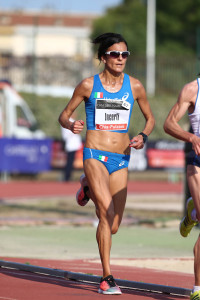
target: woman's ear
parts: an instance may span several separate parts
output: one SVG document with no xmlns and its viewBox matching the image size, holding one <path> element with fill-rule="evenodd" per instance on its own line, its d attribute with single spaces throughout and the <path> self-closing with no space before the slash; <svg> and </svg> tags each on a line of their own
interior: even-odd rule
<svg viewBox="0 0 200 300">
<path fill-rule="evenodd" d="M 101 58 L 101 60 L 105 65 L 106 61 L 106 58 L 104 54 Z"/>
</svg>

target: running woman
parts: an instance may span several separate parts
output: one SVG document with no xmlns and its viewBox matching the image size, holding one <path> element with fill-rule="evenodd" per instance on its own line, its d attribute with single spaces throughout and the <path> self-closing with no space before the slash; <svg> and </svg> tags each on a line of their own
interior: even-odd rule
<svg viewBox="0 0 200 300">
<path fill-rule="evenodd" d="M 99 45 L 98 52 L 98 60 L 105 65 L 101 73 L 83 80 L 75 89 L 71 99 L 59 117 L 59 121 L 62 126 L 77 134 L 83 130 L 84 123 L 81 119 L 74 122 L 70 122 L 69 118 L 82 101 L 85 101 L 85 105 L 87 129 L 85 146 L 83 151 L 84 169 L 85 176 L 81 177 L 81 189 L 77 195 L 78 203 L 84 206 L 91 196 L 96 208 L 96 213 L 99 219 L 96 235 L 102 266 L 103 273 L 98 292 L 104 294 L 121 294 L 121 290 L 117 285 L 111 273 L 110 262 L 111 240 L 112 234 L 117 233 L 119 227 L 122 219 L 127 195 L 127 187 L 128 167 L 130 156 L 130 147 L 137 149 L 143 148 L 148 136 L 152 131 L 155 123 L 153 115 L 143 86 L 140 81 L 135 78 L 128 75 L 123 72 L 128 58 L 130 54 L 126 40 L 120 34 L 112 33 L 105 33 L 94 39 L 93 43 Z M 130 140 L 128 132 L 134 101 L 137 101 L 145 119 L 145 126 L 141 132 Z"/>
<path fill-rule="evenodd" d="M 199 78 L 187 84 L 182 88 L 177 101 L 171 110 L 164 124 L 164 129 L 166 133 L 180 140 L 191 143 L 193 150 L 187 154 L 186 158 L 187 168 L 187 180 L 191 196 L 188 200 L 186 206 L 186 214 L 180 223 L 180 233 L 183 237 L 187 237 L 192 229 L 200 220 L 200 150 L 200 133 L 199 129 L 200 125 L 200 94 L 199 92 L 200 82 Z M 194 267 L 195 283 L 190 298 L 192 300 L 200 300 L 200 236 L 199 236 L 194 247 Z M 187 112 L 188 112 L 190 123 L 193 129 L 193 133 L 185 131 L 178 123 L 185 114 Z"/>
</svg>

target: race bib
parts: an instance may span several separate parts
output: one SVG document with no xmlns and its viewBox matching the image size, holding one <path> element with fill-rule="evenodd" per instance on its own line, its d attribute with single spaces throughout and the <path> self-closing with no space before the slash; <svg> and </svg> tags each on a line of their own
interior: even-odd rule
<svg viewBox="0 0 200 300">
<path fill-rule="evenodd" d="M 121 100 L 115 99 L 117 100 L 109 99 L 96 99 L 95 116 L 95 126 L 96 130 L 107 130 L 111 131 L 118 130 L 126 130 L 128 126 L 129 119 L 130 113 L 130 106 L 128 102 L 123 100 Z M 124 101 L 128 103 L 128 105 L 124 105 Z"/>
</svg>

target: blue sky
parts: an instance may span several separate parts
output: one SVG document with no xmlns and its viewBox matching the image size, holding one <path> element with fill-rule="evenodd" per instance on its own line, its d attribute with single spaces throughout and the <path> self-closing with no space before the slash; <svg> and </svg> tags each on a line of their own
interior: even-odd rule
<svg viewBox="0 0 200 300">
<path fill-rule="evenodd" d="M 60 12 L 71 13 L 97 13 L 101 14 L 105 12 L 105 10 L 109 7 L 115 6 L 121 3 L 123 1 L 121 0 L 24 0 L 26 1 L 18 0 L 0 0 L 0 10 L 22 9 L 27 10 L 41 10 L 49 8 L 50 9 L 54 11 Z"/>
</svg>

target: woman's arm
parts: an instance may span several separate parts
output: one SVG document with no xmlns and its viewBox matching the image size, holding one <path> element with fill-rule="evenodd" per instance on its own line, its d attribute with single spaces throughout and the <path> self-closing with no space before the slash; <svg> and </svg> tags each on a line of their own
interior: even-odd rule
<svg viewBox="0 0 200 300">
<path fill-rule="evenodd" d="M 93 77 L 89 77 L 91 78 L 84 79 L 81 83 L 79 83 L 75 89 L 71 99 L 70 100 L 64 109 L 61 113 L 58 120 L 61 126 L 72 131 L 72 132 L 76 134 L 81 132 L 82 131 L 84 126 L 84 122 L 83 120 L 79 120 L 72 122 L 69 120 L 71 116 L 76 109 L 81 103 L 83 101 L 89 98 L 90 95 L 92 90 L 93 84 Z"/>
<path fill-rule="evenodd" d="M 134 98 L 135 99 L 137 100 L 138 104 L 143 115 L 145 119 L 146 120 L 144 129 L 142 131 L 144 134 L 148 136 L 152 131 L 155 125 L 155 120 L 148 101 L 147 98 L 145 90 L 143 86 L 140 81 L 134 78 L 131 78 L 131 85 Z M 130 141 L 134 142 L 129 146 L 135 147 L 133 148 L 139 149 L 143 148 L 144 144 L 143 142 L 143 138 L 141 135 L 137 135 Z"/>
<path fill-rule="evenodd" d="M 187 131 L 183 130 L 183 129 L 178 123 L 185 114 L 187 110 L 191 108 L 195 109 L 194 108 L 198 90 L 197 81 L 189 83 L 188 84 L 184 86 L 180 93 L 177 101 L 170 111 L 164 123 L 164 128 L 165 132 L 174 137 L 178 139 L 183 141 L 192 143 L 192 147 L 197 155 L 200 155 L 200 138 L 193 134 Z"/>
</svg>

